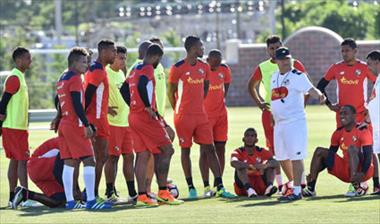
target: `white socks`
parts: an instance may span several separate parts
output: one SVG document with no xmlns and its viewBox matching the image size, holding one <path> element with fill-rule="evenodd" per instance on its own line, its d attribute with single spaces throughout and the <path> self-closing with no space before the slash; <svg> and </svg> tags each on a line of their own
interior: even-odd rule
<svg viewBox="0 0 380 224">
<path fill-rule="evenodd" d="M 301 181 L 301 185 L 306 185 L 306 176 L 304 171 L 302 174 Z"/>
<path fill-rule="evenodd" d="M 295 195 L 299 195 L 301 192 L 301 186 L 294 186 L 293 188 L 293 192 Z"/>
<path fill-rule="evenodd" d="M 84 172 L 83 170 L 84 177 L 84 181 L 86 189 L 87 199 L 87 201 L 91 201 L 95 199 L 95 195 L 94 191 L 95 185 L 95 167 L 93 166 L 84 166 Z"/>
<path fill-rule="evenodd" d="M 281 186 L 283 184 L 282 179 L 282 175 L 280 174 L 276 175 L 275 174 L 276 183 L 277 181 L 277 186 Z"/>
<path fill-rule="evenodd" d="M 64 165 L 62 176 L 62 180 L 63 182 L 66 199 L 67 203 L 68 201 L 72 201 L 74 200 L 73 195 L 73 183 L 74 167 L 68 166 L 69 165 Z"/>
<path fill-rule="evenodd" d="M 248 198 L 249 197 L 257 196 L 257 195 L 256 191 L 252 188 L 249 188 L 247 191 Z"/>
</svg>

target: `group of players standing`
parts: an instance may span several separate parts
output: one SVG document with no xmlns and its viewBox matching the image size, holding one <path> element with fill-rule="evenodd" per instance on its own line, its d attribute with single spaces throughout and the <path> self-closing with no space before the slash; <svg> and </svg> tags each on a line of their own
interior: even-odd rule
<svg viewBox="0 0 380 224">
<path fill-rule="evenodd" d="M 204 197 L 215 197 L 231 198 L 236 197 L 224 188 L 222 177 L 225 166 L 225 147 L 227 139 L 228 123 L 225 99 L 231 79 L 231 72 L 228 66 L 222 63 L 222 53 L 218 50 L 209 51 L 207 62 L 202 60 L 204 49 L 202 41 L 198 37 L 188 36 L 185 41 L 186 57 L 171 67 L 167 84 L 163 66 L 159 63 L 165 51 L 162 43 L 157 37 L 139 44 L 139 57 L 127 73 L 125 63 L 128 49 L 108 40 L 101 40 L 98 45 L 98 58 L 91 63 L 92 51 L 77 47 L 71 50 L 68 57 L 68 68 L 60 77 L 56 85 L 56 98 L 57 116 L 52 123 L 52 128 L 58 132 L 58 137 L 44 143 L 29 157 L 27 124 L 28 98 L 24 74 L 31 64 L 31 56 L 29 50 L 19 47 L 12 54 L 16 66 L 6 80 L 0 110 L 4 149 L 10 161 L 8 176 L 10 191 L 10 206 L 14 208 L 27 199 L 35 200 L 51 207 L 64 206 L 69 209 L 85 208 L 90 209 L 108 209 L 118 197 L 115 185 L 119 156 L 123 157 L 123 172 L 128 189 L 130 200 L 138 206 L 158 206 L 158 203 L 176 205 L 184 203 L 168 192 L 168 173 L 174 149 L 172 143 L 176 132 L 164 120 L 166 96 L 174 111 L 174 124 L 181 149 L 181 161 L 191 199 L 198 198 L 198 193 L 193 183 L 190 154 L 193 141 L 201 146 L 199 164 L 204 186 Z M 318 173 L 325 168 L 340 179 L 350 183 L 350 195 L 361 195 L 365 190 L 361 184 L 373 176 L 375 193 L 380 193 L 378 179 L 377 162 L 372 151 L 379 153 L 379 97 L 379 80 L 375 85 L 370 100 L 370 117 L 366 111 L 366 88 L 367 78 L 374 82 L 376 78 L 364 63 L 355 58 L 356 42 L 348 38 L 341 44 L 343 61 L 332 66 L 316 88 L 312 85 L 301 62 L 292 58 L 288 49 L 283 47 L 279 37 L 272 36 L 267 39 L 267 51 L 271 58 L 259 65 L 252 74 L 249 84 L 250 93 L 262 111 L 262 120 L 269 150 L 256 146 L 258 138 L 255 128 L 247 128 L 243 138 L 244 146 L 234 150 L 231 156 L 231 165 L 235 170 L 235 193 L 240 196 L 274 195 L 279 189 L 283 196 L 278 200 L 291 201 L 315 195 L 315 186 Z M 314 153 L 310 173 L 305 181 L 303 161 L 307 154 L 307 130 L 304 106 L 308 96 L 314 97 L 337 113 L 337 126 L 329 150 L 318 148 Z M 328 102 L 324 89 L 333 78 L 337 80 L 339 91 L 337 105 Z M 380 72 L 380 51 L 373 51 L 367 57 L 376 74 Z M 81 193 L 77 182 L 80 162 L 83 162 L 85 193 Z M 104 168 L 106 183 L 106 200 L 100 198 L 98 190 Z M 28 190 L 27 173 L 44 194 Z M 159 191 L 156 195 L 151 192 L 151 183 L 155 173 Z M 282 182 L 280 166 L 289 180 L 286 184 Z M 209 183 L 209 168 L 214 176 L 213 189 Z M 343 150 L 343 159 L 336 154 L 339 147 Z M 265 91 L 264 97 L 257 90 L 260 85 Z M 135 176 L 137 181 L 137 192 L 134 183 Z M 21 186 L 16 188 L 18 178 Z M 278 188 L 273 184 L 276 178 Z"/>
</svg>

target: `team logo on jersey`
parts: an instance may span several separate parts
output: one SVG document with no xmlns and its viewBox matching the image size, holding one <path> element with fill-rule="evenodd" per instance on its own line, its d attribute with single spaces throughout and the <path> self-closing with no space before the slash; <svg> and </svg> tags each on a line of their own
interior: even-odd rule
<svg viewBox="0 0 380 224">
<path fill-rule="evenodd" d="M 118 146 L 116 146 L 113 148 L 117 151 L 121 150 L 120 149 Z"/>
<path fill-rule="evenodd" d="M 257 163 L 261 163 L 262 159 L 259 157 L 257 157 L 256 160 Z"/>
<path fill-rule="evenodd" d="M 355 75 L 358 76 L 362 75 L 361 74 L 361 70 L 360 69 L 356 69 L 355 71 Z"/>
<path fill-rule="evenodd" d="M 357 141 L 357 137 L 356 136 L 352 136 L 352 141 L 355 142 Z"/>
<path fill-rule="evenodd" d="M 185 73 L 186 76 L 190 75 L 190 72 L 189 71 Z"/>
<path fill-rule="evenodd" d="M 205 71 L 201 68 L 199 68 L 198 71 L 201 75 L 204 75 Z"/>
<path fill-rule="evenodd" d="M 290 80 L 288 79 L 287 78 L 284 82 L 284 86 L 288 86 L 290 84 Z"/>
<path fill-rule="evenodd" d="M 286 87 L 282 86 L 282 87 L 272 89 L 272 95 L 271 99 L 272 101 L 286 98 L 288 95 L 288 89 Z"/>
<path fill-rule="evenodd" d="M 342 71 L 338 74 L 343 75 L 346 73 L 343 71 Z"/>
<path fill-rule="evenodd" d="M 180 143 L 184 143 L 185 141 L 183 138 L 179 138 Z"/>
<path fill-rule="evenodd" d="M 224 74 L 223 73 L 219 73 L 218 75 L 220 79 L 223 79 L 224 78 Z"/>
</svg>

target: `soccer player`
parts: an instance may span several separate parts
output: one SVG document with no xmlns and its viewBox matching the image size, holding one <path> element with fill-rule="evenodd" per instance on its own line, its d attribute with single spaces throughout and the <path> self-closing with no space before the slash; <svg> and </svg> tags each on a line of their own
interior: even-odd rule
<svg viewBox="0 0 380 224">
<path fill-rule="evenodd" d="M 222 179 L 222 174 L 218 158 L 216 154 L 215 147 L 213 141 L 212 131 L 204 105 L 204 98 L 207 94 L 209 86 L 210 66 L 199 58 L 203 56 L 204 50 L 203 44 L 199 37 L 193 36 L 188 36 L 185 41 L 185 47 L 187 54 L 186 58 L 178 62 L 172 66 L 169 75 L 168 98 L 174 111 L 174 122 L 181 148 L 181 161 L 187 183 L 189 190 L 189 198 L 193 199 L 197 197 L 197 193 L 193 183 L 192 176 L 190 154 L 190 150 L 193 141 L 200 145 L 201 154 L 206 152 L 208 163 L 214 175 L 217 188 L 216 196 L 229 198 L 235 196 L 225 190 Z"/>
<path fill-rule="evenodd" d="M 273 154 L 269 151 L 263 148 L 256 146 L 257 141 L 258 142 L 256 129 L 252 128 L 248 128 L 244 133 L 243 142 L 244 146 L 233 151 L 231 155 L 231 166 L 235 169 L 234 182 L 235 193 L 240 196 L 254 197 L 260 195 L 270 196 L 277 192 L 277 187 L 273 186 L 274 176 L 274 172 L 277 167 L 279 167 L 279 163 L 273 158 Z"/>
<path fill-rule="evenodd" d="M 88 121 L 84 111 L 84 89 L 81 76 L 87 69 L 87 51 L 83 48 L 73 48 L 70 52 L 68 58 L 68 70 L 62 74 L 56 85 L 59 102 L 59 111 L 61 114 L 61 118 L 58 130 L 60 145 L 59 143 L 61 157 L 64 161 L 64 166 L 62 176 L 63 183 L 66 200 L 66 209 L 75 209 L 83 207 L 80 203 L 74 200 L 73 194 L 74 168 L 79 161 L 82 161 L 84 166 L 83 173 L 87 197 L 86 209 L 102 209 L 111 208 L 111 205 L 101 201 L 97 202 L 94 191 L 95 189 L 95 167 L 94 152 L 90 140 L 94 135 L 95 128 Z"/>
<path fill-rule="evenodd" d="M 152 44 L 147 50 L 143 62 L 135 66 L 128 78 L 124 83 L 120 90 L 126 103 L 130 106 L 130 112 L 128 118 L 133 140 L 133 146 L 137 157 L 135 170 L 139 195 L 137 199 L 137 206 L 144 206 L 153 207 L 159 205 L 147 196 L 146 187 L 146 181 L 147 163 L 151 153 L 155 154 L 154 155 L 155 172 L 159 188 L 157 200 L 163 203 L 174 205 L 182 204 L 183 201 L 175 199 L 168 190 L 167 185 L 167 178 L 169 170 L 171 158 L 174 150 L 169 137 L 165 129 L 166 124 L 162 117 L 157 112 L 156 105 L 154 69 L 160 61 L 163 54 L 162 48 L 156 44 Z"/>
<path fill-rule="evenodd" d="M 123 172 L 127 185 L 130 199 L 132 200 L 137 198 L 134 181 L 134 157 L 132 145 L 132 139 L 128 122 L 129 107 L 125 103 L 119 90 L 126 79 L 123 70 L 125 67 L 125 63 L 127 56 L 127 49 L 122 46 L 117 46 L 117 55 L 113 63 L 106 67 L 109 81 L 109 106 L 118 112 L 114 116 L 108 113 L 108 119 L 110 126 L 110 132 L 108 150 L 108 154 L 109 156 L 104 168 L 106 181 L 106 196 L 108 201 L 117 202 L 118 196 L 115 187 L 115 181 L 117 174 L 117 166 L 120 155 L 123 157 Z"/>
<path fill-rule="evenodd" d="M 319 98 L 320 102 L 324 104 L 325 96 L 319 90 L 312 85 L 306 74 L 292 68 L 290 51 L 284 47 L 280 47 L 275 52 L 276 62 L 280 70 L 272 75 L 271 84 L 271 109 L 274 121 L 274 146 L 276 159 L 280 162 L 281 166 L 284 165 L 283 161 L 291 160 L 292 164 L 294 183 L 293 189 L 287 194 L 279 198 L 282 201 L 292 201 L 301 199 L 301 181 L 304 170 L 304 165 L 303 161 L 306 157 L 307 153 L 307 130 L 306 117 L 304 108 L 305 102 L 305 95 L 309 93 L 312 97 Z"/>
<path fill-rule="evenodd" d="M 212 130 L 215 147 L 219 162 L 220 162 L 221 172 L 223 175 L 225 164 L 225 147 L 227 139 L 228 125 L 227 109 L 225 103 L 225 98 L 227 95 L 229 86 L 231 82 L 231 71 L 228 65 L 221 63 L 222 59 L 222 53 L 218 50 L 214 49 L 209 52 L 207 60 L 211 70 L 209 78 L 209 87 L 207 96 L 204 101 L 205 107 Z M 199 164 L 204 184 L 204 197 L 211 197 L 214 192 L 210 189 L 209 182 L 209 168 L 207 160 L 207 155 L 204 153 L 200 155 Z"/>
<path fill-rule="evenodd" d="M 272 116 L 270 107 L 271 99 L 271 95 L 270 82 L 273 74 L 278 70 L 278 66 L 275 61 L 275 52 L 278 48 L 282 46 L 282 42 L 279 36 L 275 35 L 270 35 L 266 40 L 266 44 L 267 46 L 266 51 L 270 58 L 265 61 L 261 62 L 255 69 L 249 80 L 248 89 L 251 96 L 262 111 L 262 123 L 266 139 L 266 145 L 273 154 L 275 154 L 273 138 L 273 127 Z M 293 179 L 292 170 L 290 161 L 283 161 L 284 166 L 284 171 L 289 181 L 287 185 L 291 183 Z M 306 71 L 302 63 L 296 59 L 292 59 L 292 66 L 299 71 L 306 73 Z M 276 172 L 276 179 L 280 192 L 282 187 L 282 179 L 280 166 Z M 257 91 L 258 87 L 260 91 Z"/>
<path fill-rule="evenodd" d="M 337 127 L 341 127 L 339 116 L 339 109 L 341 105 L 350 105 L 354 106 L 357 112 L 356 121 L 359 122 L 363 122 L 365 118 L 367 111 L 365 107 L 365 103 L 367 99 L 367 86 L 368 80 L 375 82 L 376 78 L 369 69 L 365 62 L 356 59 L 357 47 L 355 40 L 347 38 L 341 44 L 341 51 L 343 60 L 332 65 L 330 67 L 322 79 L 318 82 L 317 88 L 323 92 L 328 97 L 325 91 L 325 89 L 331 80 L 336 80 L 337 84 L 337 103 L 332 103 L 327 97 L 326 104 L 330 110 L 336 112 L 336 119 Z"/>
<path fill-rule="evenodd" d="M 0 103 L 0 137 L 2 134 L 2 141 L 6 156 L 6 157 L 10 159 L 8 170 L 9 198 L 9 206 L 12 207 L 11 203 L 14 197 L 14 191 L 17 185 L 17 181 L 20 180 L 20 185 L 26 188 L 28 187 L 27 166 L 27 161 L 29 158 L 28 131 L 28 113 L 29 105 L 28 90 L 25 78 L 25 72 L 30 68 L 32 61 L 31 55 L 28 49 L 21 47 L 17 47 L 12 54 L 12 58 L 16 66 L 11 72 L 11 74 L 5 79 L 4 90 Z"/>
<path fill-rule="evenodd" d="M 116 56 L 116 48 L 114 42 L 109 40 L 103 40 L 98 43 L 98 58 L 91 65 L 85 76 L 85 105 L 86 115 L 91 123 L 96 126 L 96 135 L 92 142 L 95 154 L 96 164 L 95 173 L 96 171 L 95 190 L 95 194 L 98 199 L 99 197 L 98 190 L 104 165 L 108 157 L 108 138 L 110 134 L 108 118 L 107 114 L 116 115 L 117 113 L 113 108 L 109 107 L 109 82 L 106 70 L 106 66 L 113 63 Z"/>
<path fill-rule="evenodd" d="M 371 133 L 368 128 L 359 128 L 357 123 L 355 121 L 357 116 L 355 107 L 350 105 L 342 105 L 339 110 L 341 127 L 334 132 L 331 138 L 331 144 L 329 148 L 330 149 L 319 147 L 315 150 L 310 167 L 310 173 L 307 177 L 307 186 L 303 191 L 303 196 L 308 197 L 315 196 L 316 194 L 315 188 L 317 179 L 320 172 L 327 168 L 329 173 L 341 180 L 348 183 L 352 183 L 354 187 L 353 191 L 348 192 L 347 196 L 357 196 L 365 194 L 368 188 L 361 186 L 360 183 L 369 179 L 373 176 L 374 169 L 371 161 L 373 152 L 372 149 L 372 138 Z M 336 154 L 339 148 L 343 151 L 343 158 Z"/>
<path fill-rule="evenodd" d="M 66 200 L 62 180 L 62 174 L 64 162 L 60 157 L 59 142 L 59 138 L 55 137 L 48 140 L 41 144 L 33 153 L 27 165 L 29 177 L 32 181 L 43 193 L 38 193 L 27 189 L 21 186 L 17 187 L 15 192 L 15 196 L 12 202 L 15 209 L 21 202 L 29 199 L 32 200 L 37 201 L 51 208 L 61 207 L 65 207 Z M 77 200 L 81 200 L 81 193 L 78 187 L 74 196 Z"/>
<path fill-rule="evenodd" d="M 380 50 L 376 50 L 369 53 L 367 57 L 367 63 L 369 67 L 373 72 L 373 73 L 378 75 L 372 91 L 368 104 L 368 108 L 369 116 L 370 120 L 366 120 L 369 124 L 372 120 L 373 134 L 373 150 L 375 155 L 376 153 L 378 158 L 380 162 Z M 379 171 L 378 166 L 375 166 L 375 172 L 373 180 L 374 184 L 374 190 L 373 194 L 380 194 L 379 177 Z M 378 163 L 375 157 L 374 159 L 374 165 Z"/>
</svg>

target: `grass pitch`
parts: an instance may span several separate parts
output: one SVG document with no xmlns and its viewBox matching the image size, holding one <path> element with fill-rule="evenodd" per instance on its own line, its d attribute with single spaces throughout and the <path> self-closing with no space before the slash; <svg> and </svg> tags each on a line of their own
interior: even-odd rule
<svg viewBox="0 0 380 224">
<path fill-rule="evenodd" d="M 7 169 L 8 161 L 5 157 L 4 152 L 0 152 L 0 223 L 72 223 L 76 224 L 83 223 L 325 223 L 380 223 L 380 197 L 370 195 L 357 198 L 347 198 L 343 196 L 347 189 L 348 185 L 325 173 L 321 174 L 317 184 L 317 197 L 286 204 L 277 202 L 277 196 L 270 198 L 262 198 L 250 199 L 240 198 L 232 200 L 208 199 L 193 201 L 187 201 L 184 205 L 176 206 L 161 206 L 157 208 L 143 209 L 136 209 L 128 205 L 118 206 L 111 210 L 98 212 L 78 211 L 67 211 L 63 209 L 50 209 L 46 207 L 28 208 L 13 210 L 6 208 L 8 197 Z M 229 158 L 231 151 L 240 146 L 243 133 L 247 127 L 253 127 L 257 129 L 259 136 L 259 145 L 264 146 L 265 142 L 261 122 L 261 113 L 257 108 L 229 108 L 229 139 L 226 151 L 227 162 L 224 178 L 224 182 L 228 190 L 233 191 L 233 170 L 229 164 Z M 325 107 L 317 106 L 308 106 L 307 110 L 309 141 L 309 154 L 304 166 L 308 173 L 311 157 L 316 146 L 329 146 L 330 137 L 335 127 L 335 115 Z M 180 162 L 180 153 L 177 138 L 175 142 L 176 153 L 174 154 L 170 171 L 170 176 L 179 187 L 180 197 L 187 197 L 187 189 Z M 198 165 L 199 151 L 199 146 L 194 145 L 191 152 L 192 156 L 194 183 L 198 190 L 198 194 L 202 194 L 203 188 Z M 34 148 L 50 137 L 54 136 L 54 133 L 46 131 L 30 131 L 30 148 Z M 124 199 L 127 195 L 127 188 L 123 177 L 120 171 L 117 180 L 117 188 Z M 48 127 L 48 123 L 32 123 L 30 127 L 43 126 Z M 172 113 L 167 113 L 167 122 L 172 125 Z M 100 192 L 104 194 L 105 188 L 104 177 L 103 176 Z M 30 181 L 31 190 L 39 191 Z M 82 176 L 80 176 L 80 184 L 83 188 Z M 372 192 L 372 181 L 370 181 L 370 192 Z M 152 185 L 154 190 L 156 185 Z"/>
</svg>

